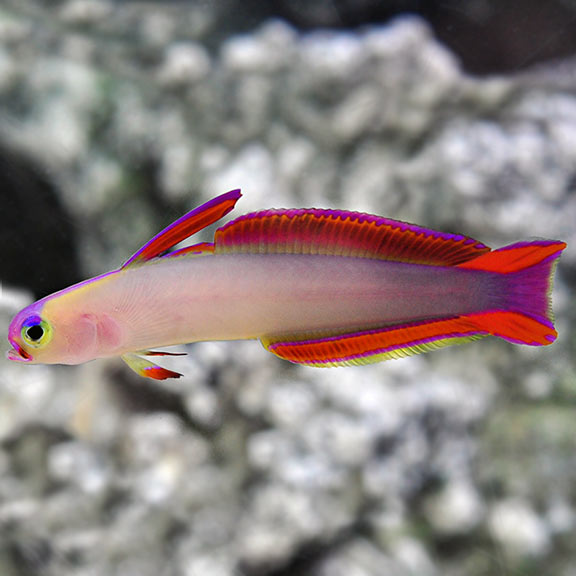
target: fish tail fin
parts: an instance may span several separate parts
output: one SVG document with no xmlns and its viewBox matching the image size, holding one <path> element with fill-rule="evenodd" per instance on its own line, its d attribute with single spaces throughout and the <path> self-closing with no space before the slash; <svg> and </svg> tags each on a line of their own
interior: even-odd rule
<svg viewBox="0 0 576 576">
<path fill-rule="evenodd" d="M 514 343 L 538 346 L 551 344 L 558 336 L 554 327 L 551 300 L 554 272 L 558 259 L 567 244 L 557 241 L 535 241 L 517 243 L 486 253 L 459 265 L 460 268 L 474 269 L 502 274 L 504 278 L 496 296 L 496 309 L 481 313 L 473 314 L 469 317 L 481 330 Z"/>
</svg>

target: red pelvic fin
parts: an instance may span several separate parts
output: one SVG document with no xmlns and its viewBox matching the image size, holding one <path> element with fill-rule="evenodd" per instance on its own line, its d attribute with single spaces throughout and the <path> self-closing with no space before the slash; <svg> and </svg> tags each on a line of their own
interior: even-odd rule
<svg viewBox="0 0 576 576">
<path fill-rule="evenodd" d="M 162 380 L 170 378 L 179 378 L 183 375 L 176 372 L 159 366 L 137 355 L 144 353 L 148 355 L 164 355 L 164 353 L 155 353 L 141 352 L 139 353 L 128 353 L 123 355 L 122 358 L 131 369 L 138 374 L 143 377 L 159 380 Z"/>
<path fill-rule="evenodd" d="M 176 372 L 159 366 L 150 366 L 152 367 L 145 368 L 140 374 L 145 377 L 157 380 L 174 379 L 181 378 L 182 374 Z"/>
</svg>

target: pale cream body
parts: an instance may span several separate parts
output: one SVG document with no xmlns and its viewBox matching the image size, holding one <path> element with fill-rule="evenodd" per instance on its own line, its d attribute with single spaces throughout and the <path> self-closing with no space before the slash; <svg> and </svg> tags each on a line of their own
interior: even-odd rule
<svg viewBox="0 0 576 576">
<path fill-rule="evenodd" d="M 498 274 L 448 267 L 425 266 L 359 258 L 304 255 L 271 255 L 236 254 L 165 258 L 113 272 L 48 297 L 43 305 L 43 314 L 53 322 L 56 342 L 59 323 L 66 326 L 66 341 L 60 341 L 62 352 L 41 361 L 53 363 L 77 363 L 96 358 L 196 341 L 250 339 L 274 335 L 331 330 L 362 329 L 417 320 L 480 312 L 498 305 Z M 88 348 L 81 330 L 96 321 L 96 341 Z M 74 336 L 75 322 L 79 332 Z"/>
</svg>

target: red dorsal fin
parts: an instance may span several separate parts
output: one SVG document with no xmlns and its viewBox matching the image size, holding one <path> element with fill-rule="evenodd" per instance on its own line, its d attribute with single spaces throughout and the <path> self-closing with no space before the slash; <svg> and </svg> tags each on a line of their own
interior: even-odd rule
<svg viewBox="0 0 576 576">
<path fill-rule="evenodd" d="M 279 253 L 332 255 L 381 259 L 431 265 L 456 265 L 473 259 L 491 249 L 469 237 L 440 232 L 399 221 L 361 213 L 333 210 L 315 209 L 291 210 L 269 210 L 241 216 L 218 229 L 215 236 L 215 254 L 238 253 Z"/>
<path fill-rule="evenodd" d="M 221 195 L 196 208 L 180 218 L 163 230 L 142 247 L 123 264 L 122 268 L 148 261 L 161 255 L 192 235 L 220 219 L 233 209 L 237 201 L 241 196 L 241 192 L 237 189 Z"/>
</svg>

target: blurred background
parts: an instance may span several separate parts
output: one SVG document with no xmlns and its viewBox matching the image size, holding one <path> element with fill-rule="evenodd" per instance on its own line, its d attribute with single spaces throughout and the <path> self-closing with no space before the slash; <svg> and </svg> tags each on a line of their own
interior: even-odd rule
<svg viewBox="0 0 576 576">
<path fill-rule="evenodd" d="M 144 381 L 117 359 L 72 367 L 22 366 L 0 359 L 0 576 L 393 576 L 576 575 L 576 349 L 574 292 L 576 281 L 576 4 L 567 0 L 215 0 L 209 1 L 3 0 L 0 6 L 0 331 L 3 339 L 12 316 L 31 301 L 80 280 L 115 268 L 156 232 L 194 206 L 236 187 L 244 192 L 233 215 L 270 207 L 330 207 L 370 212 L 471 236 L 495 248 L 521 239 L 556 238 L 569 242 L 557 271 L 554 298 L 559 340 L 549 348 L 532 349 L 490 339 L 424 356 L 358 368 L 317 370 L 290 365 L 267 353 L 257 342 L 205 343 L 182 347 L 189 355 L 164 362 L 185 375 L 181 380 Z"/>
</svg>

